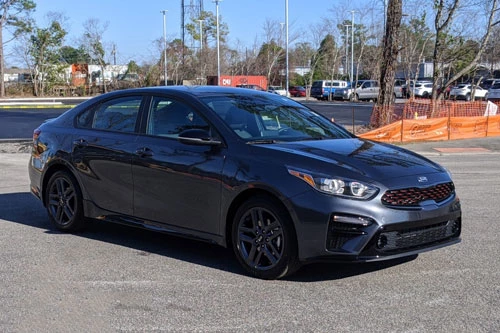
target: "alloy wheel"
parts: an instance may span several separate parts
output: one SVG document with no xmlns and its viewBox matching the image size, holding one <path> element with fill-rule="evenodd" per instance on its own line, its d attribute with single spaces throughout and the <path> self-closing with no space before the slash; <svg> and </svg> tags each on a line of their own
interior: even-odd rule
<svg viewBox="0 0 500 333">
<path fill-rule="evenodd" d="M 247 265 L 255 269 L 262 270 L 267 270 L 276 266 L 280 261 L 284 253 L 285 239 L 283 232 L 283 226 L 277 217 L 270 211 L 261 207 L 255 207 L 250 209 L 241 217 L 238 227 L 238 240 L 240 254 Z"/>
<path fill-rule="evenodd" d="M 77 193 L 72 183 L 63 177 L 57 177 L 51 184 L 48 194 L 48 210 L 57 225 L 61 226 L 65 226 L 72 222 L 78 207 Z"/>
</svg>

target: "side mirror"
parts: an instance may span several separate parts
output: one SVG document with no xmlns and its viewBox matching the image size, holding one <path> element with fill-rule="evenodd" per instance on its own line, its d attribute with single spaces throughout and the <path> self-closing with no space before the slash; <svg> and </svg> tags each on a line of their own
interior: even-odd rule
<svg viewBox="0 0 500 333">
<path fill-rule="evenodd" d="M 190 145 L 206 145 L 215 146 L 223 144 L 220 140 L 212 138 L 209 132 L 205 130 L 201 129 L 189 129 L 179 133 L 178 140 L 182 143 Z"/>
</svg>

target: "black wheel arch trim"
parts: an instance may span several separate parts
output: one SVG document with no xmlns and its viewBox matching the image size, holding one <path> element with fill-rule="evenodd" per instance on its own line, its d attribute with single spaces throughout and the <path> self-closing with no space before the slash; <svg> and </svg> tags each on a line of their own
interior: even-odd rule
<svg viewBox="0 0 500 333">
<path fill-rule="evenodd" d="M 238 207 L 251 197 L 262 195 L 266 195 L 275 199 L 278 204 L 282 205 L 289 215 L 293 225 L 295 235 L 297 238 L 297 224 L 299 223 L 298 216 L 294 209 L 289 199 L 288 199 L 282 194 L 274 188 L 265 184 L 259 183 L 250 183 L 245 185 L 245 187 L 239 190 L 237 194 L 233 198 L 228 206 L 223 208 L 223 214 L 221 214 L 221 224 L 220 229 L 223 234 L 224 244 L 227 248 L 231 246 L 231 229 L 234 215 L 237 213 Z M 299 248 L 299 244 L 297 244 L 297 248 Z"/>
<path fill-rule="evenodd" d="M 51 160 L 49 164 L 45 167 L 42 173 L 41 178 L 42 179 L 40 193 L 41 191 L 42 202 L 45 206 L 46 192 L 47 185 L 50 179 L 53 174 L 59 171 L 66 171 L 72 175 L 75 178 L 82 193 L 83 200 L 86 200 L 88 196 L 86 194 L 85 188 L 83 187 L 76 168 L 66 160 L 60 158 L 56 158 Z"/>
</svg>

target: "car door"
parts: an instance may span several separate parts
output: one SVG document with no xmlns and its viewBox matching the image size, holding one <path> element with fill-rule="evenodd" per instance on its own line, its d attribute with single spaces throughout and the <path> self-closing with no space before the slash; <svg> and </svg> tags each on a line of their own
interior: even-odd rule
<svg viewBox="0 0 500 333">
<path fill-rule="evenodd" d="M 138 154 L 134 158 L 132 171 L 134 179 L 134 215 L 150 222 L 160 224 L 164 227 L 172 226 L 215 234 L 219 234 L 220 207 L 221 203 L 221 174 L 224 162 L 225 150 L 223 146 L 195 145 L 181 143 L 177 138 L 182 131 L 189 129 L 200 129 L 212 131 L 211 126 L 205 118 L 192 107 L 181 101 L 167 97 L 153 97 L 150 102 L 148 119 L 145 134 L 141 135 L 137 143 Z"/>
<path fill-rule="evenodd" d="M 77 118 L 76 125 L 79 129 L 74 137 L 73 148 L 73 163 L 79 171 L 78 176 L 85 179 L 80 183 L 85 185 L 85 189 L 91 201 L 100 208 L 121 214 L 131 215 L 133 211 L 133 183 L 131 165 L 136 148 L 135 143 L 139 124 L 138 117 L 142 101 L 142 95 L 134 96 L 121 96 L 104 101 L 82 112 Z"/>
<path fill-rule="evenodd" d="M 364 81 L 359 87 L 358 89 L 357 87 L 356 93 L 359 97 L 360 100 L 363 100 L 369 98 L 370 82 L 366 81 Z"/>
<path fill-rule="evenodd" d="M 379 82 L 377 81 L 371 81 L 370 94 L 370 99 L 376 100 L 378 98 L 379 92 Z"/>
</svg>

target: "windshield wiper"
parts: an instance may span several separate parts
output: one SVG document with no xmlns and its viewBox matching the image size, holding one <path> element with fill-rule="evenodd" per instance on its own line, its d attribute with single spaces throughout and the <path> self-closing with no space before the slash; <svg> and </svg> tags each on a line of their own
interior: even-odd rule
<svg viewBox="0 0 500 333">
<path fill-rule="evenodd" d="M 247 144 L 272 144 L 280 142 L 283 142 L 278 140 L 272 139 L 258 139 L 260 140 L 256 140 L 248 141 Z"/>
</svg>

